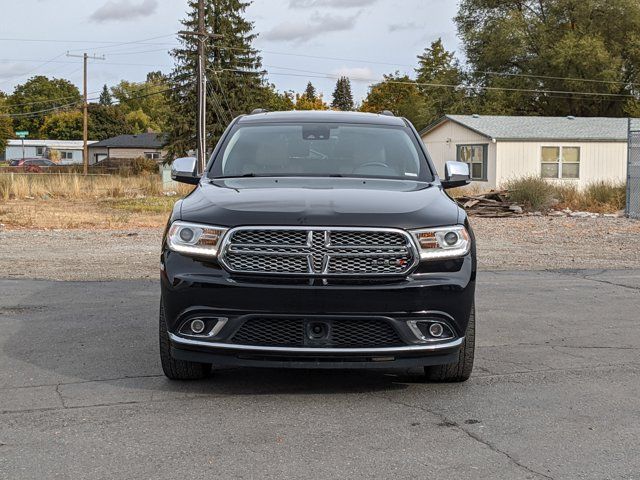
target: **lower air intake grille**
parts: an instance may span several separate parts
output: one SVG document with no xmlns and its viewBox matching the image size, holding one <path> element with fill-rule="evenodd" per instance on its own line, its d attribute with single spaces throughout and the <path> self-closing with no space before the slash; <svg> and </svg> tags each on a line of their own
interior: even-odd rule
<svg viewBox="0 0 640 480">
<path fill-rule="evenodd" d="M 231 339 L 231 343 L 244 345 L 265 346 L 295 347 L 356 348 L 370 348 L 400 346 L 404 344 L 391 324 L 381 319 L 341 319 L 321 320 L 329 326 L 327 338 L 320 342 L 310 341 L 307 337 L 307 323 L 317 321 L 300 318 L 251 318 L 244 323 Z"/>
</svg>

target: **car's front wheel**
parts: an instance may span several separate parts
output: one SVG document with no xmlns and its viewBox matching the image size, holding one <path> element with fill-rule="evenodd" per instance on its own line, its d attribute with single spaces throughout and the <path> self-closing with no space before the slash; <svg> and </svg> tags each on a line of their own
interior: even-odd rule
<svg viewBox="0 0 640 480">
<path fill-rule="evenodd" d="M 170 349 L 170 344 L 162 301 L 160 305 L 159 322 L 159 342 L 161 363 L 164 374 L 169 378 L 175 380 L 192 380 L 201 379 L 207 377 L 211 370 L 211 364 L 194 362 L 175 359 L 171 356 Z"/>
<path fill-rule="evenodd" d="M 455 363 L 444 365 L 438 365 L 425 367 L 425 380 L 433 382 L 463 382 L 469 379 L 471 375 L 473 367 L 475 350 L 475 304 L 471 310 L 466 334 L 464 342 L 459 351 L 458 357 Z"/>
</svg>

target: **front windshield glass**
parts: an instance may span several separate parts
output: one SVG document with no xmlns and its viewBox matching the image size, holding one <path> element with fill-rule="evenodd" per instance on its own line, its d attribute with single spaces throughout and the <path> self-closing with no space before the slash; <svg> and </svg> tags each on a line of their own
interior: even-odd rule
<svg viewBox="0 0 640 480">
<path fill-rule="evenodd" d="M 229 136 L 211 168 L 209 177 L 273 176 L 370 177 L 431 181 L 432 177 L 422 151 L 418 147 L 416 139 L 409 128 L 386 126 L 329 123 L 304 123 L 300 124 L 270 124 L 238 126 Z"/>
</svg>

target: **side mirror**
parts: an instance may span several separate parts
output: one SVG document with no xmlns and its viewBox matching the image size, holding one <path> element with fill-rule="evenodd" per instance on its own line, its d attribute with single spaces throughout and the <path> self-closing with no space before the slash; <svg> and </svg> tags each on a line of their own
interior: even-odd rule
<svg viewBox="0 0 640 480">
<path fill-rule="evenodd" d="M 188 184 L 195 185 L 199 183 L 200 177 L 195 172 L 197 159 L 194 157 L 184 157 L 182 158 L 178 158 L 173 161 L 171 168 L 171 178 L 175 181 Z"/>
<path fill-rule="evenodd" d="M 467 185 L 471 182 L 471 178 L 468 163 L 449 161 L 445 165 L 445 180 L 441 182 L 444 189 L 454 188 Z"/>
</svg>

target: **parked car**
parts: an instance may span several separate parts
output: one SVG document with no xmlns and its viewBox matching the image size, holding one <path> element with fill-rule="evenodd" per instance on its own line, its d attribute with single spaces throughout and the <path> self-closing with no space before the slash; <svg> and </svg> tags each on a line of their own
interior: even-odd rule
<svg viewBox="0 0 640 480">
<path fill-rule="evenodd" d="M 175 204 L 164 235 L 161 265 L 161 296 L 159 322 L 160 355 L 165 376 L 174 379 L 205 378 L 213 365 L 301 368 L 423 368 L 426 380 L 462 382 L 470 377 L 474 360 L 476 255 L 474 235 L 465 212 L 444 191 L 470 183 L 468 164 L 447 162 L 445 178 L 440 180 L 419 135 L 409 121 L 386 114 L 327 112 L 263 112 L 235 118 L 217 145 L 202 176 L 195 175 L 195 158 L 175 159 L 172 169 L 173 180 L 196 185 L 192 193 Z"/>
<path fill-rule="evenodd" d="M 16 159 L 9 162 L 9 167 L 24 167 L 24 170 L 28 172 L 38 172 L 42 170 L 51 167 L 55 167 L 59 165 L 54 162 L 45 158 L 25 158 L 21 159 Z"/>
</svg>

